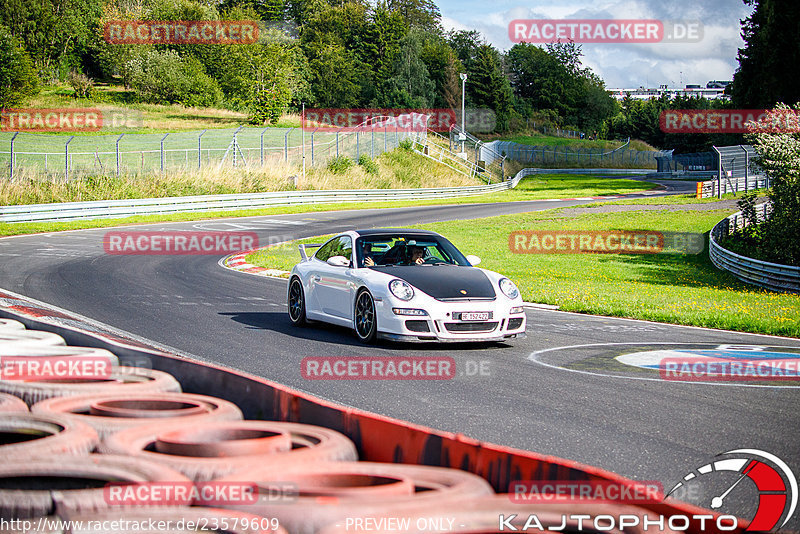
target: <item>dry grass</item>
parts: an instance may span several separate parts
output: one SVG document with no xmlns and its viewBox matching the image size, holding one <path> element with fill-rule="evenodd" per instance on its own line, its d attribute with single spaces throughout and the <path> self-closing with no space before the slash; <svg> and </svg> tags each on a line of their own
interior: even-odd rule
<svg viewBox="0 0 800 534">
<path fill-rule="evenodd" d="M 138 175 L 96 175 L 64 181 L 63 178 L 50 176 L 28 170 L 20 170 L 13 182 L 0 180 L 0 205 L 32 204 L 58 202 L 160 197 L 214 194 L 246 193 L 291 190 L 374 189 L 393 189 L 477 185 L 478 181 L 470 179 L 419 155 L 401 149 L 382 155 L 375 160 L 380 171 L 376 174 L 367 173 L 361 166 L 355 165 L 340 175 L 320 166 L 307 168 L 304 180 L 300 166 L 287 164 L 280 161 L 268 162 L 263 167 L 237 168 L 210 166 L 199 169 L 171 169 L 164 175 L 157 173 Z"/>
</svg>

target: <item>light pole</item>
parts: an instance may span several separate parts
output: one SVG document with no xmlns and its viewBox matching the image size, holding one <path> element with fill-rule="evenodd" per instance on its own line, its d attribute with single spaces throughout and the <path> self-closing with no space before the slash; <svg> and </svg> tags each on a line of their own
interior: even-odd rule
<svg viewBox="0 0 800 534">
<path fill-rule="evenodd" d="M 461 141 L 461 152 L 464 153 L 464 142 L 466 137 L 465 132 L 465 85 L 468 75 L 465 73 L 460 73 L 460 77 L 462 81 L 462 94 L 461 117 L 461 135 L 460 133 Z"/>
</svg>

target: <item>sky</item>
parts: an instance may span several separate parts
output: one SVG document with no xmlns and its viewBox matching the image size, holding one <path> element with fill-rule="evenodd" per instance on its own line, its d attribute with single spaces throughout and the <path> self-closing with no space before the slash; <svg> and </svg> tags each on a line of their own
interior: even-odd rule
<svg viewBox="0 0 800 534">
<path fill-rule="evenodd" d="M 508 33 L 509 22 L 516 19 L 645 19 L 667 21 L 699 22 L 702 29 L 702 39 L 692 43 L 622 43 L 612 44 L 582 43 L 582 64 L 590 68 L 604 80 L 607 88 L 657 87 L 662 84 L 676 88 L 691 84 L 705 85 L 710 80 L 731 80 L 738 65 L 736 58 L 739 48 L 743 47 L 740 21 L 751 14 L 752 9 L 740 0 L 527 0 L 437 0 L 445 29 L 477 30 L 496 48 L 505 51 L 513 46 Z"/>
</svg>

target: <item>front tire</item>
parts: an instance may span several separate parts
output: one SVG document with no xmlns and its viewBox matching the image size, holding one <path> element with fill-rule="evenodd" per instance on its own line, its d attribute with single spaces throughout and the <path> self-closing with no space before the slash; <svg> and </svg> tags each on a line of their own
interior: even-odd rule
<svg viewBox="0 0 800 534">
<path fill-rule="evenodd" d="M 305 298 L 302 283 L 299 278 L 295 277 L 290 281 L 288 293 L 288 312 L 291 323 L 295 326 L 303 326 L 307 324 Z"/>
<path fill-rule="evenodd" d="M 355 332 L 360 341 L 364 343 L 372 343 L 376 339 L 377 331 L 377 320 L 375 312 L 374 300 L 368 290 L 363 290 L 356 296 L 354 315 L 354 324 Z"/>
</svg>

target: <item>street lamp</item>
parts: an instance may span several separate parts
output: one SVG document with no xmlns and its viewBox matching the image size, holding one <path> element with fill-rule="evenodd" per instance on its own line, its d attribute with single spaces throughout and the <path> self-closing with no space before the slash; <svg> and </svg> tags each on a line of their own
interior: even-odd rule
<svg viewBox="0 0 800 534">
<path fill-rule="evenodd" d="M 464 142 L 466 137 L 465 132 L 466 132 L 465 127 L 465 85 L 468 75 L 465 73 L 460 73 L 460 77 L 462 81 L 462 95 L 461 118 L 461 148 L 461 152 L 464 153 Z"/>
</svg>

